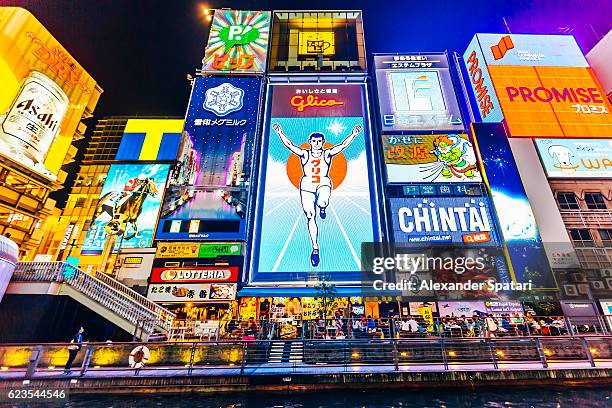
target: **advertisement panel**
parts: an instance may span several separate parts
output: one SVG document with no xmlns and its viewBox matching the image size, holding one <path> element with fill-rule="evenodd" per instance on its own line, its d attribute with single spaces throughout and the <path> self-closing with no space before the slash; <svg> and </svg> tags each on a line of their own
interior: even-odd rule
<svg viewBox="0 0 612 408">
<path fill-rule="evenodd" d="M 62 121 L 68 108 L 69 101 L 67 96 L 58 85 L 42 73 L 32 72 L 23 84 L 18 94 L 9 110 L 2 120 L 0 128 L 0 149 L 3 153 L 36 170 L 42 174 L 54 179 L 56 175 L 44 167 L 44 161 L 51 146 L 59 132 Z"/>
<path fill-rule="evenodd" d="M 0 154 L 14 160 L 48 178 L 62 182 L 65 175 L 61 170 L 77 129 L 85 111 L 92 113 L 102 91 L 95 81 L 29 11 L 18 7 L 1 7 L 0 12 L 0 81 L 2 90 L 0 94 Z"/>
<path fill-rule="evenodd" d="M 298 33 L 299 55 L 335 55 L 335 33 L 332 31 L 299 31 Z"/>
<path fill-rule="evenodd" d="M 450 73 L 447 55 L 443 53 L 436 54 L 374 55 L 377 91 L 383 132 L 398 131 L 439 130 L 462 131 L 464 126 L 454 90 Z"/>
<path fill-rule="evenodd" d="M 389 198 L 394 241 L 413 244 L 443 242 L 469 244 L 481 246 L 489 244 L 493 245 L 497 243 L 494 227 L 488 200 L 486 197 L 432 197 L 410 198 Z"/>
<path fill-rule="evenodd" d="M 544 35 L 522 34 L 479 34 L 475 35 L 481 49 L 487 65 L 530 66 L 582 67 L 589 67 L 587 62 L 575 39 L 572 35 Z"/>
<path fill-rule="evenodd" d="M 270 86 L 271 102 L 270 122 L 263 145 L 259 189 L 258 223 L 255 232 L 254 258 L 252 264 L 251 281 L 266 280 L 277 282 L 303 280 L 314 274 L 327 273 L 334 279 L 359 279 L 361 243 L 378 239 L 378 222 L 374 184 L 371 178 L 371 145 L 363 85 L 327 84 L 323 85 L 274 85 Z"/>
<path fill-rule="evenodd" d="M 474 36 L 463 56 L 463 59 L 466 66 L 470 84 L 477 107 L 478 112 L 482 121 L 492 123 L 501 122 L 504 118 L 499 101 L 496 94 L 487 65 L 480 46 L 477 36 Z"/>
<path fill-rule="evenodd" d="M 612 139 L 535 139 L 535 143 L 548 178 L 612 178 Z"/>
<path fill-rule="evenodd" d="M 611 106 L 575 40 L 572 36 L 550 35 L 476 34 L 465 53 L 464 59 L 483 122 L 498 122 L 505 120 L 511 137 L 612 137 L 612 119 Z"/>
<path fill-rule="evenodd" d="M 384 155 L 388 183 L 423 182 L 481 182 L 482 178 L 477 165 L 476 156 L 472 144 L 466 134 L 447 134 L 427 135 L 382 135 Z"/>
<path fill-rule="evenodd" d="M 486 306 L 484 301 L 452 301 L 448 302 L 438 302 L 439 313 L 441 317 L 462 317 L 460 316 L 470 317 L 476 315 L 481 315 L 487 312 Z"/>
<path fill-rule="evenodd" d="M 486 312 L 493 314 L 514 314 L 523 315 L 524 313 L 523 308 L 520 302 L 516 301 L 486 301 L 485 304 Z"/>
<path fill-rule="evenodd" d="M 242 243 L 181 243 L 159 242 L 157 246 L 156 258 L 213 258 L 225 256 L 240 256 L 242 253 Z"/>
<path fill-rule="evenodd" d="M 510 135 L 516 137 L 612 137 L 612 109 L 590 68 L 586 67 L 509 66 L 491 65 L 489 70 L 504 116 Z"/>
<path fill-rule="evenodd" d="M 171 174 L 162 208 L 162 215 L 156 233 L 156 239 L 173 240 L 241 240 L 245 239 L 248 196 L 248 187 L 251 183 L 252 161 L 255 134 L 257 129 L 261 87 L 261 79 L 257 77 L 197 77 L 194 83 L 186 118 L 184 132 L 190 141 L 183 144 L 184 153 Z"/>
<path fill-rule="evenodd" d="M 181 283 L 179 284 L 150 284 L 147 293 L 147 298 L 155 302 L 207 302 L 236 300 L 236 284 L 225 284 L 221 283 L 215 284 L 204 284 L 206 283 L 192 284 Z"/>
<path fill-rule="evenodd" d="M 474 135 L 474 140 L 479 153 L 485 179 L 491 191 L 491 196 L 499 223 L 502 236 L 505 242 L 508 257 L 511 264 L 511 276 L 515 282 L 524 283 L 531 280 L 534 287 L 557 289 L 549 266 L 532 209 L 527 197 L 502 124 L 484 123 L 473 123 L 472 128 Z"/>
<path fill-rule="evenodd" d="M 218 73 L 264 73 L 268 46 L 269 30 L 271 14 L 269 11 L 251 11 L 216 9 L 214 15 L 203 61 L 203 71 Z"/>
<path fill-rule="evenodd" d="M 110 168 L 96 207 L 93 218 L 81 250 L 82 255 L 97 255 L 103 252 L 109 234 L 120 236 L 114 246 L 115 251 L 119 249 L 119 244 L 123 248 L 143 248 L 151 246 L 156 222 L 170 166 L 166 164 L 112 164 Z"/>
<path fill-rule="evenodd" d="M 200 266 L 196 267 L 159 268 L 152 268 L 150 283 L 212 283 L 237 282 L 238 276 L 238 267 L 228 267 L 214 266 L 209 267 Z"/>
</svg>

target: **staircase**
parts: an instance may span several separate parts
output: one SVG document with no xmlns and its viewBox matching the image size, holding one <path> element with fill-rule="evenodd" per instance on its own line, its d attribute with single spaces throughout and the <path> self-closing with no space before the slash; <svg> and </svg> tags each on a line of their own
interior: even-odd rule
<svg viewBox="0 0 612 408">
<path fill-rule="evenodd" d="M 294 341 L 290 342 L 272 342 L 270 348 L 268 363 L 299 363 L 303 362 L 303 342 L 299 341 Z"/>
<path fill-rule="evenodd" d="M 11 285 L 20 287 L 15 293 L 43 293 L 69 296 L 113 323 L 144 341 L 155 331 L 166 333 L 170 331 L 175 315 L 162 307 L 98 270 L 92 274 L 88 274 L 80 269 L 64 262 L 19 262 L 11 280 Z M 44 287 L 42 292 L 40 286 Z"/>
</svg>

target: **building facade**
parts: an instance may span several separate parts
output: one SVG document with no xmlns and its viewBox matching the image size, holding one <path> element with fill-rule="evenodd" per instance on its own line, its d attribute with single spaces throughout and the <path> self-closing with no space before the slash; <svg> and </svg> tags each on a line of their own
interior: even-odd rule
<svg viewBox="0 0 612 408">
<path fill-rule="evenodd" d="M 78 150 L 71 143 L 84 137 L 86 127 L 80 120 L 91 117 L 102 91 L 95 81 L 33 15 L 21 8 L 3 7 L 0 11 L 0 81 L 2 88 L 0 95 L 0 154 L 2 158 L 0 162 L 0 233 L 7 234 L 20 245 L 20 256 L 24 259 L 32 259 L 44 238 L 44 231 L 48 218 L 59 213 L 49 194 L 63 187 L 66 176 L 63 166 L 73 161 Z"/>
</svg>

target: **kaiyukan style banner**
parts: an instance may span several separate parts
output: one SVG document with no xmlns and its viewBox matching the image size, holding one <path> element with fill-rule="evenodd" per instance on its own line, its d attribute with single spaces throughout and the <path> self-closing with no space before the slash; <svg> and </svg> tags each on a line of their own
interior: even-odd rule
<svg viewBox="0 0 612 408">
<path fill-rule="evenodd" d="M 218 73 L 261 73 L 265 71 L 271 13 L 266 11 L 216 10 L 215 11 L 203 62 L 203 71 Z"/>
<path fill-rule="evenodd" d="M 85 255 L 99 255 L 103 252 L 110 233 L 118 236 L 113 250 L 121 248 L 145 248 L 151 246 L 155 225 L 164 191 L 170 165 L 164 164 L 112 164 L 110 168 L 94 213 L 93 220 L 85 238 L 81 253 Z"/>
<path fill-rule="evenodd" d="M 464 126 L 452 82 L 447 55 L 443 53 L 436 54 L 374 55 L 377 92 L 383 133 L 393 132 L 426 130 L 449 131 L 464 131 Z"/>
<path fill-rule="evenodd" d="M 486 122 L 505 121 L 511 137 L 612 137 L 612 110 L 602 89 L 577 44 L 572 36 L 496 34 L 476 34 L 464 55 L 469 78 L 482 120 Z"/>
<path fill-rule="evenodd" d="M 499 123 L 473 123 L 472 127 L 475 141 L 481 160 L 485 179 L 491 190 L 491 196 L 499 222 L 501 233 L 506 245 L 507 255 L 512 266 L 511 276 L 516 283 L 526 283 L 531 280 L 534 288 L 557 288 L 546 256 L 534 215 L 524 189 L 503 125 Z"/>
<path fill-rule="evenodd" d="M 358 281 L 360 277 L 362 243 L 377 241 L 379 228 L 374 183 L 372 179 L 372 157 L 364 86 L 341 84 L 310 84 L 306 85 L 270 85 L 270 117 L 262 151 L 257 217 L 250 282 L 295 282 L 325 276 L 336 281 Z"/>
<path fill-rule="evenodd" d="M 178 163 L 172 171 L 162 209 L 162 214 L 156 234 L 156 239 L 167 240 L 245 240 L 245 234 L 249 187 L 251 180 L 254 139 L 257 127 L 261 88 L 261 79 L 257 77 L 235 77 L 199 77 L 195 79 L 185 122 L 183 135 L 186 139 Z"/>
</svg>

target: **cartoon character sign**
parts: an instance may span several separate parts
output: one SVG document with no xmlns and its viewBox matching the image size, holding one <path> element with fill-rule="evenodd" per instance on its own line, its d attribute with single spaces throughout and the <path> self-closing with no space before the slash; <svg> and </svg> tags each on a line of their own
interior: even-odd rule
<svg viewBox="0 0 612 408">
<path fill-rule="evenodd" d="M 476 157 L 473 146 L 466 134 L 444 134 L 440 135 L 382 135 L 387 173 L 387 182 L 392 183 L 421 182 L 482 182 L 482 177 L 478 169 Z"/>
<path fill-rule="evenodd" d="M 476 160 L 472 149 L 471 155 L 468 155 L 468 148 L 471 148 L 471 144 L 466 140 L 461 138 L 456 135 L 442 135 L 435 138 L 433 144 L 435 148 L 432 152 L 437 158 L 439 162 L 443 164 L 441 175 L 445 178 L 449 179 L 453 177 L 462 178 L 462 174 L 469 179 L 473 179 L 475 175 L 476 165 Z"/>
</svg>

